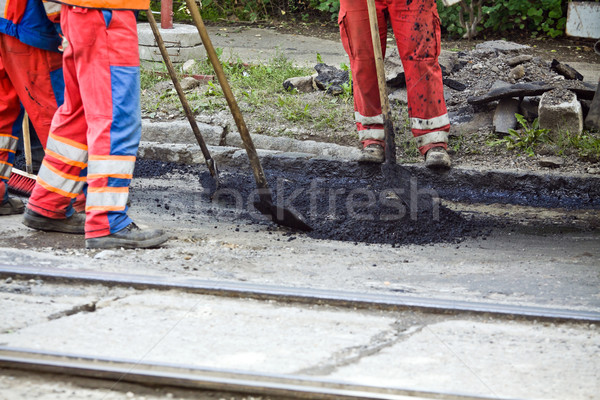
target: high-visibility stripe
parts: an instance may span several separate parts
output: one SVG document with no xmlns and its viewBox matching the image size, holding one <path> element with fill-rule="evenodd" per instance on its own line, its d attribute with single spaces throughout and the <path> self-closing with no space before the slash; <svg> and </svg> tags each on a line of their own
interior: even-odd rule
<svg viewBox="0 0 600 400">
<path fill-rule="evenodd" d="M 70 193 L 57 188 L 50 185 L 42 180 L 38 174 L 37 183 L 38 184 L 42 186 L 42 187 L 48 191 L 58 194 L 64 197 L 72 198 L 76 198 L 78 195 L 78 193 Z"/>
<path fill-rule="evenodd" d="M 72 145 L 71 141 L 63 138 L 59 138 L 51 134 L 48 138 L 46 150 L 54 154 L 62 156 L 62 158 L 72 162 L 65 162 L 70 165 L 77 165 L 72 163 L 74 162 L 85 165 L 87 160 L 88 154 L 87 150 L 78 146 Z"/>
<path fill-rule="evenodd" d="M 8 163 L 10 162 L 0 160 L 0 164 L 5 164 L 11 166 L 12 166 L 12 163 Z"/>
<path fill-rule="evenodd" d="M 88 150 L 88 146 L 82 143 L 63 137 L 58 136 L 50 132 L 49 137 L 53 140 L 57 141 L 72 147 L 87 151 Z"/>
<path fill-rule="evenodd" d="M 412 129 L 427 130 L 439 129 L 446 126 L 450 124 L 448 114 L 443 114 L 443 115 L 436 117 L 428 119 L 412 118 L 410 120 Z"/>
<path fill-rule="evenodd" d="M 15 150 L 8 148 L 0 148 L 0 152 L 3 152 L 16 153 L 16 150 Z"/>
<path fill-rule="evenodd" d="M 85 182 L 87 177 L 83 176 L 75 175 L 66 173 L 45 162 L 43 162 L 44 167 L 48 169 L 57 175 L 58 175 L 66 179 L 72 180 L 74 181 Z"/>
<path fill-rule="evenodd" d="M 100 188 L 94 188 L 88 187 L 88 191 L 86 201 L 86 210 L 90 207 L 116 207 L 123 210 L 126 205 L 129 193 L 128 187 L 120 188 L 112 188 L 108 187 Z"/>
<path fill-rule="evenodd" d="M 73 175 L 65 174 L 44 163 L 40 169 L 38 174 L 38 178 L 44 181 L 47 186 L 53 188 L 55 193 L 62 193 L 68 197 L 75 197 L 82 191 L 85 181 L 85 177 L 82 181 L 78 176 L 73 179 L 66 177 L 65 175 L 73 177 Z"/>
<path fill-rule="evenodd" d="M 61 5 L 57 3 L 46 1 L 44 0 L 44 7 L 47 15 L 50 16 L 60 13 L 61 9 Z"/>
<path fill-rule="evenodd" d="M 127 193 L 129 192 L 129 188 L 127 187 L 89 187 L 88 189 L 88 193 Z"/>
<path fill-rule="evenodd" d="M 360 141 L 361 140 L 366 140 L 370 139 L 383 140 L 385 139 L 385 133 L 384 129 L 366 129 L 364 130 L 359 130 L 358 132 Z"/>
<path fill-rule="evenodd" d="M 131 179 L 133 178 L 133 174 L 115 174 L 111 173 L 109 174 L 88 174 L 87 177 L 89 180 L 96 179 L 100 179 L 108 177 L 112 178 L 121 179 Z"/>
<path fill-rule="evenodd" d="M 435 132 L 430 132 L 426 134 L 416 137 L 417 146 L 422 147 L 432 143 L 448 143 L 448 132 L 444 131 L 437 131 Z"/>
<path fill-rule="evenodd" d="M 9 177 L 7 176 L 0 175 L 0 180 L 5 180 L 5 181 L 9 180 Z"/>
<path fill-rule="evenodd" d="M 374 116 L 364 116 L 359 113 L 360 112 L 355 112 L 355 121 L 364 125 L 375 125 L 377 124 L 381 125 L 384 123 L 383 119 L 383 115 L 381 114 Z"/>
<path fill-rule="evenodd" d="M 91 211 L 106 211 L 104 212 L 113 211 L 124 211 L 126 208 L 126 206 L 86 206 L 85 209 L 86 212 Z"/>
<path fill-rule="evenodd" d="M 88 174 L 92 176 L 96 176 L 106 177 L 116 175 L 123 175 L 132 176 L 135 166 L 135 156 L 90 156 L 88 166 Z"/>
<path fill-rule="evenodd" d="M 0 161 L 0 174 L 2 177 L 2 179 L 9 179 L 9 177 L 11 174 L 12 168 L 12 164 L 7 163 Z"/>
<path fill-rule="evenodd" d="M 87 167 L 87 163 L 86 162 L 82 162 L 74 161 L 51 150 L 47 148 L 46 147 L 45 154 L 47 156 L 49 156 L 58 160 L 66 164 L 77 167 L 82 168 L 82 169 Z"/>
<path fill-rule="evenodd" d="M 8 134 L 0 134 L 0 147 L 5 148 L 13 148 L 16 146 L 16 142 L 18 138 L 12 135 Z"/>
<path fill-rule="evenodd" d="M 135 162 L 136 160 L 136 156 L 116 155 L 90 155 L 88 160 L 95 161 L 113 161 L 111 160 L 118 161 L 124 161 Z"/>
</svg>

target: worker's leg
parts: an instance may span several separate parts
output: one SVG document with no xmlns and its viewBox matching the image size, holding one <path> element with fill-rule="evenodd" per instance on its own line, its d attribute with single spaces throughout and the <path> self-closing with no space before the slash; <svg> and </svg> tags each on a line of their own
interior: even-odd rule
<svg viewBox="0 0 600 400">
<path fill-rule="evenodd" d="M 435 0 L 414 0 L 410 2 L 402 0 L 394 0 L 390 6 L 390 18 L 396 39 L 400 56 L 405 73 L 408 97 L 408 110 L 412 132 L 417 141 L 420 152 L 424 154 L 433 147 L 447 147 L 448 135 L 450 127 L 443 91 L 442 73 L 438 61 L 438 57 L 440 53 L 440 23 Z"/>
<path fill-rule="evenodd" d="M 51 127 L 51 131 L 48 138 L 45 157 L 38 175 L 37 182 L 29 201 L 27 208 L 42 217 L 59 220 L 64 220 L 73 215 L 74 211 L 71 205 L 85 186 L 88 154 L 87 149 L 87 125 L 81 97 L 79 91 L 79 81 L 77 75 L 77 66 L 72 46 L 67 46 L 63 54 L 64 92 L 64 102 L 58 109 L 54 116 Z M 26 213 L 25 224 L 39 229 L 43 229 L 42 223 L 36 225 L 28 222 Z"/>
<path fill-rule="evenodd" d="M 366 0 L 341 0 L 339 18 L 340 33 L 343 45 L 349 57 L 353 83 L 355 119 L 359 137 L 365 146 L 376 141 L 383 146 L 384 135 L 383 120 L 374 56 L 367 5 Z M 384 12 L 386 6 L 384 1 L 376 1 L 377 14 L 382 47 L 382 51 L 385 55 L 385 46 L 387 27 L 387 21 Z"/>
<path fill-rule="evenodd" d="M 22 203 L 17 209 L 13 210 L 13 205 L 9 202 L 8 191 L 6 183 L 10 177 L 14 161 L 18 138 L 17 136 L 22 124 L 23 110 L 21 106 L 15 89 L 10 80 L 6 71 L 5 64 L 7 57 L 4 40 L 7 36 L 0 33 L 0 100 L 0 114 L 2 117 L 0 119 L 0 209 L 0 214 L 11 214 L 22 212 Z"/>
<path fill-rule="evenodd" d="M 135 15 L 129 11 L 111 11 L 89 10 L 68 7 L 62 16 L 64 33 L 74 51 L 79 89 L 87 123 L 88 182 L 88 195 L 86 203 L 86 238 L 106 236 L 121 230 L 133 222 L 127 215 L 127 199 L 141 133 L 141 124 L 139 74 L 139 59 Z"/>
</svg>

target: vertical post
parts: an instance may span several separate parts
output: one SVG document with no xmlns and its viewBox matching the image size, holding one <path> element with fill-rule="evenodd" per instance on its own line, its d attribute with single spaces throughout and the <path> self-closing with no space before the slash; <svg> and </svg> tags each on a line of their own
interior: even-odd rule
<svg viewBox="0 0 600 400">
<path fill-rule="evenodd" d="M 172 13 L 173 5 L 173 0 L 161 0 L 161 29 L 173 29 L 173 11 Z"/>
</svg>

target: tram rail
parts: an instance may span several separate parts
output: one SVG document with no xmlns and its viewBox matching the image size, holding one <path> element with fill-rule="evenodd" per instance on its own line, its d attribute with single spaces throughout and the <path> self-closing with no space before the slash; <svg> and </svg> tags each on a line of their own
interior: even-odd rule
<svg viewBox="0 0 600 400">
<path fill-rule="evenodd" d="M 245 298 L 258 300 L 315 305 L 323 305 L 349 308 L 391 311 L 413 311 L 451 315 L 481 315 L 503 319 L 551 322 L 600 323 L 600 312 L 535 306 L 452 300 L 417 297 L 400 294 L 364 293 L 298 287 L 280 286 L 251 283 L 174 278 L 159 276 L 104 272 L 100 271 L 55 269 L 57 268 L 0 265 L 0 278 L 40 279 L 47 282 L 58 283 L 73 283 L 133 288 L 140 290 L 148 289 L 157 290 L 175 290 L 187 293 L 235 298 Z"/>
<path fill-rule="evenodd" d="M 493 398 L 456 393 L 431 392 L 409 389 L 351 384 L 347 382 L 323 379 L 318 379 L 302 376 L 248 373 L 234 370 L 202 368 L 174 364 L 151 362 L 140 362 L 111 358 L 100 358 L 81 355 L 38 351 L 0 346 L 0 368 L 5 368 L 65 375 L 71 377 L 82 377 L 102 380 L 113 386 L 118 382 L 124 382 L 155 386 L 164 386 L 195 390 L 210 390 L 234 392 L 259 395 L 280 396 L 290 398 L 329 400 L 339 399 L 368 400 L 382 399 L 397 400 L 489 400 Z M 492 397 L 496 400 L 503 398 Z"/>
</svg>

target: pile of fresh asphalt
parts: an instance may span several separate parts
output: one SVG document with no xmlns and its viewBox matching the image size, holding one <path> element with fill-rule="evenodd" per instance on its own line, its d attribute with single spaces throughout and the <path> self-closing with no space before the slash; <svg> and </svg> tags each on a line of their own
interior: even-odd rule
<svg viewBox="0 0 600 400">
<path fill-rule="evenodd" d="M 296 163 L 263 162 L 263 167 L 273 195 L 273 203 L 291 211 L 310 225 L 314 230 L 305 234 L 312 238 L 345 241 L 359 243 L 377 243 L 395 246 L 411 244 L 458 243 L 467 238 L 486 237 L 496 223 L 490 219 L 462 215 L 444 206 L 434 191 L 426 187 L 419 187 L 418 182 L 401 166 L 393 165 L 390 170 L 383 170 L 381 165 L 364 165 L 349 163 L 342 165 L 320 160 L 304 160 Z M 138 160 L 135 175 L 139 177 L 159 177 L 167 174 L 172 178 L 180 174 L 197 176 L 199 180 L 198 187 L 187 194 L 179 190 L 178 197 L 181 202 L 183 196 L 197 196 L 199 192 L 207 205 L 202 211 L 221 220 L 228 219 L 236 223 L 259 224 L 269 224 L 270 229 L 285 229 L 290 236 L 303 233 L 276 226 L 251 206 L 259 196 L 251 170 L 225 169 L 220 171 L 220 183 L 217 189 L 214 180 L 203 166 L 188 166 L 145 160 Z M 156 197 L 156 203 L 164 201 Z M 170 205 L 166 204 L 162 208 L 168 209 Z"/>
</svg>

